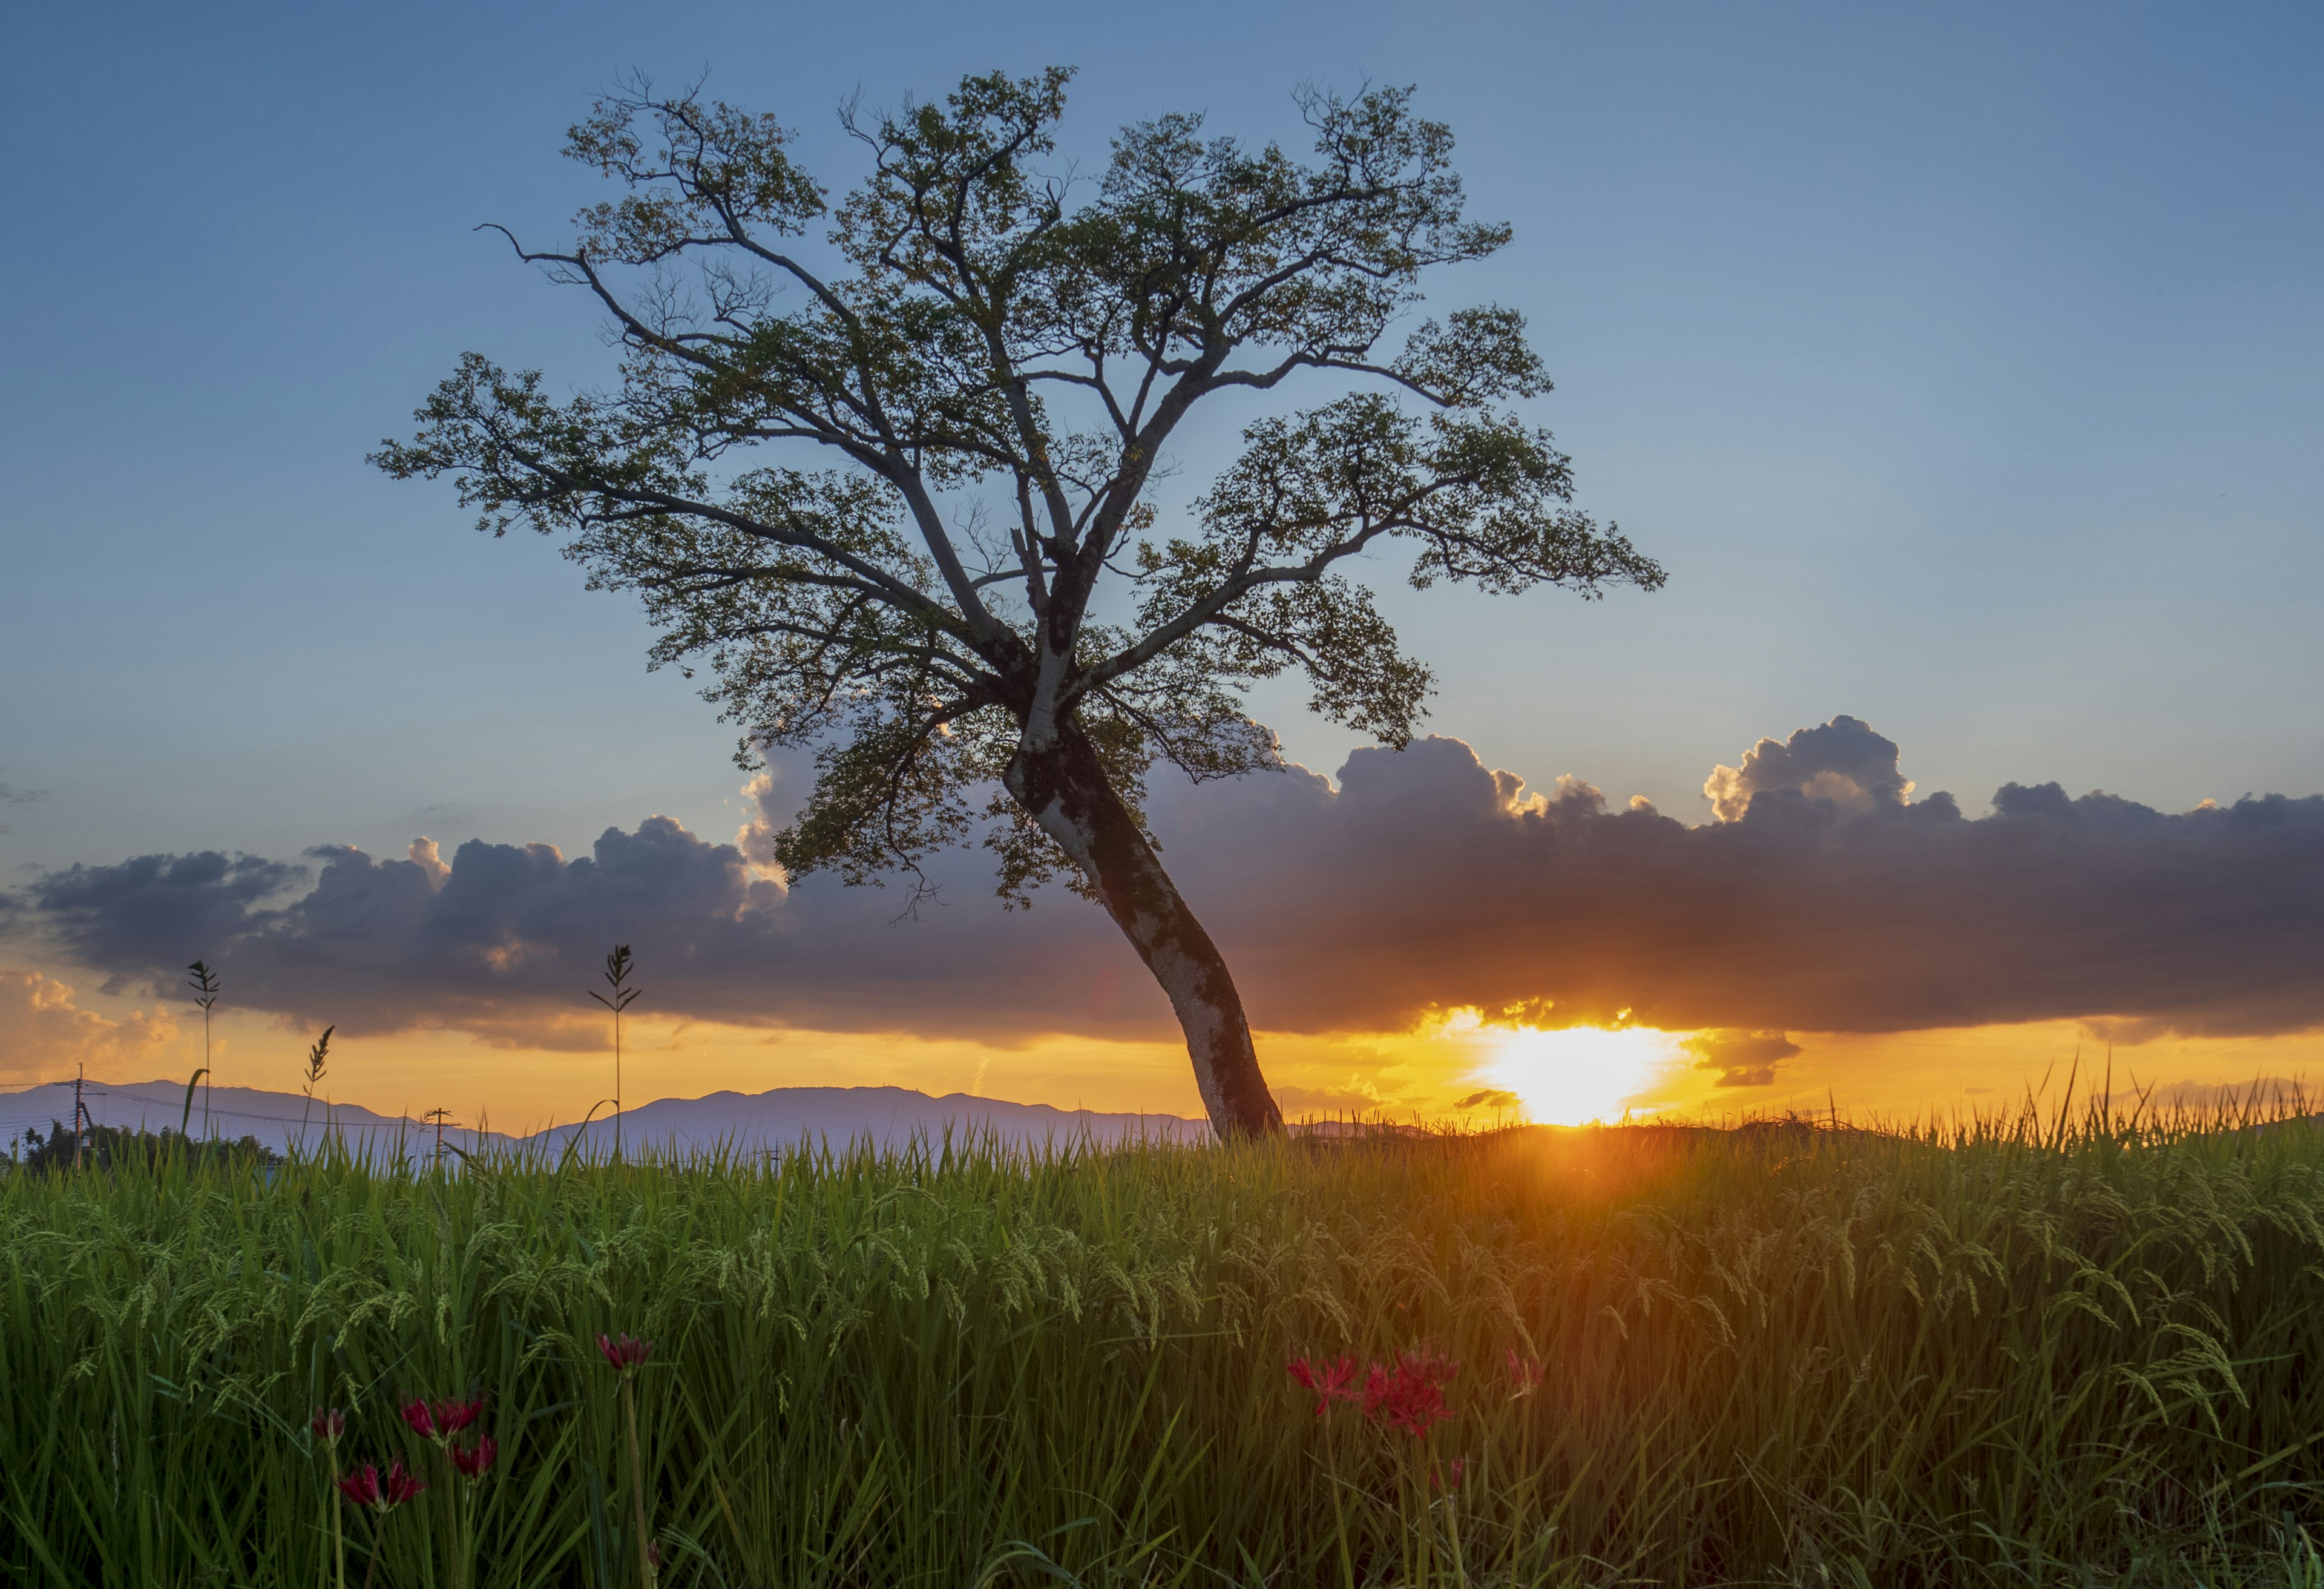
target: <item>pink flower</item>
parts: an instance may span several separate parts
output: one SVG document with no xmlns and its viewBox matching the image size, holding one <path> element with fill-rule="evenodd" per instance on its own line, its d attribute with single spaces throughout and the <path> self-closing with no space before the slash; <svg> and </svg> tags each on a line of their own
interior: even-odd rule
<svg viewBox="0 0 2324 1589">
<path fill-rule="evenodd" d="M 374 1464 L 364 1464 L 338 1480 L 337 1487 L 349 1502 L 359 1507 L 373 1507 L 378 1505 L 381 1494 L 379 1472 Z"/>
<path fill-rule="evenodd" d="M 1458 1364 L 1426 1353 L 1400 1353 L 1393 1368 L 1374 1363 L 1370 1368 L 1362 1396 L 1364 1416 L 1386 1427 L 1401 1429 L 1417 1438 L 1425 1437 L 1435 1424 L 1455 1416 L 1443 1397 L 1443 1389 L 1458 1372 Z"/>
<path fill-rule="evenodd" d="M 1358 1369 L 1355 1360 L 1348 1355 L 1321 1364 L 1303 1356 L 1293 1360 L 1286 1370 L 1298 1384 L 1319 1396 L 1315 1414 L 1319 1418 L 1326 1415 L 1330 1402 L 1334 1400 L 1353 1400 L 1361 1393 L 1351 1388 Z"/>
<path fill-rule="evenodd" d="M 446 1441 L 473 1425 L 482 1413 L 485 1397 L 480 1392 L 469 1400 L 438 1400 L 432 1406 L 433 1418 L 438 1431 L 437 1437 Z"/>
<path fill-rule="evenodd" d="M 335 1446 L 343 1434 L 346 1425 L 346 1415 L 341 1409 L 317 1407 L 310 1418 L 310 1430 L 314 1437 Z"/>
<path fill-rule="evenodd" d="M 1539 1389 L 1545 1376 L 1545 1367 L 1538 1359 L 1520 1356 L 1512 1347 L 1507 1351 L 1507 1363 L 1509 1377 L 1513 1386 L 1512 1398 L 1528 1395 Z"/>
<path fill-rule="evenodd" d="M 490 1436 L 483 1436 L 473 1445 L 466 1447 L 455 1446 L 451 1452 L 452 1462 L 459 1473 L 472 1480 L 480 1479 L 494 1464 L 497 1455 L 497 1444 Z"/>
<path fill-rule="evenodd" d="M 1431 1463 L 1430 1476 L 1432 1487 L 1450 1491 L 1459 1490 L 1465 1478 L 1466 1460 L 1465 1455 L 1453 1457 L 1449 1464 L 1440 1468 L 1438 1464 Z"/>
<path fill-rule="evenodd" d="M 409 1473 L 401 1460 L 397 1460 L 392 1466 L 382 1483 L 381 1510 L 389 1510 L 414 1498 L 428 1487 L 416 1474 Z"/>
<path fill-rule="evenodd" d="M 424 1399 L 416 1399 L 399 1408 L 399 1414 L 414 1433 L 431 1440 L 437 1438 L 438 1431 L 428 1403 Z"/>
<path fill-rule="evenodd" d="M 597 1338 L 601 1353 L 611 1365 L 626 1377 L 635 1373 L 648 1360 L 653 1348 L 651 1343 L 626 1335 L 615 1338 L 601 1333 Z"/>
</svg>

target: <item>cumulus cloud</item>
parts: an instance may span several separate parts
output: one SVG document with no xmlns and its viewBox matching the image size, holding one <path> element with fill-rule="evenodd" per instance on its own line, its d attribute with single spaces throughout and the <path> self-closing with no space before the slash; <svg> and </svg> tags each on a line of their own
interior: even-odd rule
<svg viewBox="0 0 2324 1589">
<path fill-rule="evenodd" d="M 1568 777 L 1536 793 L 1451 739 L 1356 752 L 1333 783 L 1300 767 L 1198 788 L 1157 780 L 1151 815 L 1175 874 L 1234 965 L 1255 1026 L 1290 1032 L 1392 1030 L 1455 1006 L 1548 1024 L 1618 1021 L 1710 1033 L 1696 1058 L 1738 1087 L 1767 1080 L 1794 1031 L 1890 1031 L 2054 1018 L 2116 1022 L 2159 1033 L 2259 1034 L 2324 1026 L 2324 799 L 2269 796 L 2172 816 L 2104 792 L 2070 798 L 2057 784 L 2006 785 L 1976 820 L 1944 793 L 1913 801 L 1895 745 L 1854 718 L 1755 745 L 1712 782 L 1719 820 L 1693 827 Z M 425 840 L 400 861 L 339 848 L 311 853 L 303 867 L 239 855 L 149 856 L 51 874 L 27 890 L 21 916 L 114 985 L 169 984 L 197 954 L 225 968 L 235 1002 L 357 1033 L 441 1024 L 512 1042 L 600 1043 L 581 991 L 612 942 L 636 946 L 650 1011 L 724 1021 L 1017 1041 L 1048 1033 L 1162 1038 L 1174 1030 L 1164 1000 L 1097 909 L 1055 890 L 1032 912 L 1003 913 L 990 898 L 985 856 L 969 846 L 937 867 L 945 902 L 899 924 L 894 897 L 810 876 L 784 882 L 751 853 L 780 819 L 779 778 L 752 784 L 758 811 L 735 844 L 712 844 L 663 817 L 602 835 L 588 855 L 569 859 L 546 845 L 462 844 L 446 864 Z"/>
<path fill-rule="evenodd" d="M 1765 737 L 1743 756 L 1740 767 L 1716 766 L 1702 790 L 1720 822 L 1742 820 L 1754 797 L 1763 791 L 1793 791 L 1810 799 L 1825 799 L 1850 811 L 1861 813 L 1903 805 L 1914 786 L 1899 772 L 1900 748 L 1858 718 L 1840 714 L 1823 725 L 1796 730 L 1783 744 Z"/>
<path fill-rule="evenodd" d="M 413 840 L 407 849 L 406 860 L 420 869 L 432 888 L 439 888 L 449 878 L 450 865 L 441 859 L 438 846 L 434 840 L 423 836 Z"/>
<path fill-rule="evenodd" d="M 742 826 L 735 836 L 735 846 L 757 875 L 776 882 L 787 881 L 774 853 L 775 836 L 787 821 L 787 814 L 779 808 L 774 773 L 761 771 L 742 790 L 756 810 Z"/>
<path fill-rule="evenodd" d="M 123 1060 L 134 1064 L 157 1056 L 177 1035 L 177 1028 L 166 1013 L 134 1012 L 118 1021 L 77 1006 L 72 987 L 35 971 L 0 970 L 0 1083 L 33 1082 L 69 1073 L 76 1064 Z"/>
</svg>

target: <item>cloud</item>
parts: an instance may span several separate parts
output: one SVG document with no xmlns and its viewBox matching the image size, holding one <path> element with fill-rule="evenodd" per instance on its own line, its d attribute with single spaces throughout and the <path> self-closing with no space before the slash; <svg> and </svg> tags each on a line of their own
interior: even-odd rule
<svg viewBox="0 0 2324 1589">
<path fill-rule="evenodd" d="M 165 1012 L 134 1012 L 119 1021 L 78 1007 L 70 986 L 34 971 L 0 970 L 0 1083 L 33 1082 L 68 1074 L 76 1064 L 121 1060 L 135 1064 L 156 1055 L 177 1037 L 177 1027 Z"/>
<path fill-rule="evenodd" d="M 134 979 L 153 980 L 156 973 L 174 971 L 199 957 L 218 961 L 251 929 L 253 906 L 305 879 L 308 869 L 253 856 L 208 852 L 187 855 L 145 855 L 109 866 L 78 866 L 43 877 L 32 892 L 58 943 L 78 962 L 106 974 L 106 993 L 118 993 Z"/>
<path fill-rule="evenodd" d="M 736 833 L 735 845 L 756 875 L 778 882 L 787 881 L 773 851 L 776 834 L 787 821 L 787 814 L 779 810 L 774 774 L 770 771 L 761 771 L 742 790 L 755 808 L 755 814 L 747 819 Z"/>
<path fill-rule="evenodd" d="M 2118 1022 L 2124 1031 L 2238 1035 L 2310 1030 L 2324 1016 L 2324 799 L 2271 796 L 2171 816 L 2101 791 L 2070 799 L 2056 784 L 2006 785 L 1976 820 L 1944 793 L 1914 801 L 1895 744 L 1850 717 L 1756 747 L 1712 781 L 1720 819 L 1692 827 L 1641 804 L 1610 810 L 1597 789 L 1570 776 L 1536 793 L 1450 738 L 1355 753 L 1333 785 L 1300 767 L 1198 788 L 1157 779 L 1151 816 L 1169 865 L 1232 965 L 1257 1028 L 1305 1033 L 1396 1030 L 1458 1006 L 1554 1024 L 1616 1021 L 1716 1034 L 1697 1055 L 1734 1086 L 1759 1085 L 1792 1031 L 1887 1031 L 2055 1019 Z M 229 1003 L 363 1033 L 447 1025 L 504 1041 L 595 1048 L 603 1038 L 582 993 L 612 943 L 636 947 L 647 1012 L 722 1021 L 1017 1043 L 1056 1032 L 1128 1039 L 1171 1034 L 1168 1009 L 1127 946 L 1094 907 L 1054 890 L 1031 912 L 1004 913 L 991 900 L 985 856 L 967 846 L 936 867 L 944 902 L 899 924 L 894 894 L 769 874 L 761 859 L 790 769 L 751 786 L 759 810 L 736 845 L 706 842 L 665 817 L 606 833 L 580 858 L 543 845 L 463 844 L 446 864 L 425 840 L 400 861 L 327 848 L 298 867 L 242 855 L 148 856 L 51 874 L 29 888 L 21 917 L 114 986 L 169 985 L 197 954 L 224 969 Z"/>
<path fill-rule="evenodd" d="M 1764 737 L 1743 756 L 1740 768 L 1716 766 L 1703 788 L 1718 821 L 1741 821 L 1754 796 L 1762 791 L 1796 791 L 1809 798 L 1828 799 L 1845 809 L 1859 813 L 1901 806 L 1915 786 L 1899 772 L 1900 748 L 1857 718 L 1841 714 L 1821 726 L 1795 730 L 1784 743 Z"/>
<path fill-rule="evenodd" d="M 930 931 L 888 927 L 893 899 L 821 880 L 806 894 L 757 874 L 734 845 L 707 843 L 659 816 L 629 832 L 609 827 L 586 856 L 568 859 L 549 845 L 462 844 L 447 864 L 432 840 L 416 840 L 404 858 L 380 860 L 345 845 L 309 851 L 305 866 L 215 854 L 150 856 L 52 873 L 28 890 L 28 911 L 54 947 L 106 975 L 108 987 L 173 992 L 188 959 L 203 954 L 226 979 L 225 1007 L 272 1011 L 309 1024 L 335 1023 L 346 1037 L 423 1028 L 457 1028 L 501 1043 L 579 1049 L 602 1047 L 604 1026 L 584 995 L 613 943 L 638 947 L 646 1012 L 753 1024 L 1020 1036 L 1074 1028 L 1076 1016 L 1115 1028 L 1150 1025 L 1151 1010 L 1116 1011 L 1111 988 L 1122 979 L 1084 915 L 1070 909 L 1041 911 L 1048 938 L 1075 942 L 1089 971 L 1081 1002 L 1058 1019 L 1035 1020 L 1040 972 L 1019 958 L 1021 944 L 991 938 L 990 909 L 935 909 Z"/>
<path fill-rule="evenodd" d="M 1776 1065 L 1803 1052 L 1801 1047 L 1781 1031 L 1713 1031 L 1696 1034 L 1680 1046 L 1696 1056 L 1695 1068 L 1721 1072 L 1715 1085 L 1723 1087 L 1751 1087 L 1773 1086 Z"/>
<path fill-rule="evenodd" d="M 1621 1016 L 1667 1030 L 1886 1031 L 2089 1016 L 2148 1020 L 2171 1031 L 2228 1035 L 2305 1030 L 2323 1023 L 2324 799 L 2249 798 L 2230 807 L 2169 816 L 2102 791 L 2071 799 L 2054 784 L 2005 787 L 1990 817 L 1970 821 L 1947 794 L 1909 803 L 1885 739 L 1836 718 L 1842 757 L 1802 734 L 1735 771 L 1752 789 L 1741 816 L 1694 827 L 1637 808 L 1612 813 L 1586 785 L 1536 800 L 1515 796 L 1461 744 L 1442 739 L 1351 757 L 1338 793 L 1296 774 L 1277 780 L 1267 807 L 1250 798 L 1205 825 L 1207 854 L 1233 859 L 1242 877 L 1199 858 L 1185 869 L 1231 900 L 1220 935 L 1251 994 L 1257 1023 L 1295 1030 L 1379 1022 L 1433 1002 L 1496 1011 L 1549 1000 L 1551 1021 L 1607 1022 Z M 1844 762 L 1854 770 L 1847 799 L 1812 790 Z"/>
</svg>

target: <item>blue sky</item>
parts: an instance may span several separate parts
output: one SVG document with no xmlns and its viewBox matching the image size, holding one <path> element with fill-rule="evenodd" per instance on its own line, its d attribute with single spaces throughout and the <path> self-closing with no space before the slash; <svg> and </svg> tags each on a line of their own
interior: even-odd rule
<svg viewBox="0 0 2324 1589">
<path fill-rule="evenodd" d="M 1443 304 L 1497 298 L 1526 309 L 1560 388 L 1539 410 L 1576 458 L 1584 497 L 1672 569 L 1666 592 L 1606 602 L 1399 593 L 1388 605 L 1443 678 L 1433 725 L 1542 784 L 1567 771 L 1699 821 L 1703 775 L 1757 738 L 1850 712 L 1902 744 L 1905 773 L 1978 810 L 2005 779 L 2111 789 L 2169 810 L 2249 790 L 2324 790 L 2317 434 L 2324 413 L 2324 14 L 2310 7 L 1234 5 L 1174 7 L 886 5 L 13 6 L 0 30 L 12 235 L 0 271 L 8 354 L 1 365 L 0 781 L 48 798 L 0 810 L 0 877 L 157 849 L 242 848 L 278 856 L 331 841 L 395 854 L 413 835 L 580 845 L 656 810 L 720 838 L 742 818 L 728 736 L 677 676 L 643 672 L 644 624 L 621 598 L 589 594 L 545 543 L 478 538 L 443 490 L 387 483 L 361 461 L 465 348 L 583 375 L 605 359 L 588 306 L 514 264 L 480 220 L 550 239 L 593 189 L 556 147 L 594 92 L 632 68 L 781 114 L 835 184 L 854 170 L 833 107 L 940 93 L 964 70 L 1078 64 L 1070 138 L 1091 159 L 1121 120 L 1192 106 L 1222 133 L 1295 135 L 1294 85 L 1408 81 L 1458 134 L 1476 212 L 1516 226 L 1503 255 L 1437 283 Z M 1331 771 L 1353 742 L 1300 716 L 1289 694 L 1263 703 L 1296 755 Z M 1219 460 L 1194 443 L 1184 461 L 1193 485 Z"/>
</svg>

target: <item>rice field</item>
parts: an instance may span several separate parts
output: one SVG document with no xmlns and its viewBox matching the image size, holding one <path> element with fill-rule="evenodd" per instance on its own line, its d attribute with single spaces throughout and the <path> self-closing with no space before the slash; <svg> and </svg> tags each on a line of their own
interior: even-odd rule
<svg viewBox="0 0 2324 1589">
<path fill-rule="evenodd" d="M 2278 1584 L 2323 1585 L 2324 1128 L 2033 1115 L 1935 1132 L 1637 1129 L 1014 1155 L 991 1144 L 607 1166 L 537 1159 L 467 1164 L 131 1160 L 102 1173 L 0 1176 L 0 1575 L 26 1585 L 684 1585 Z M 333 1483 L 397 1464 L 424 1488 L 391 1510 L 344 1500 Z M 398 1410 L 453 1422 L 481 1396 L 474 1424 L 431 1441 Z"/>
</svg>

